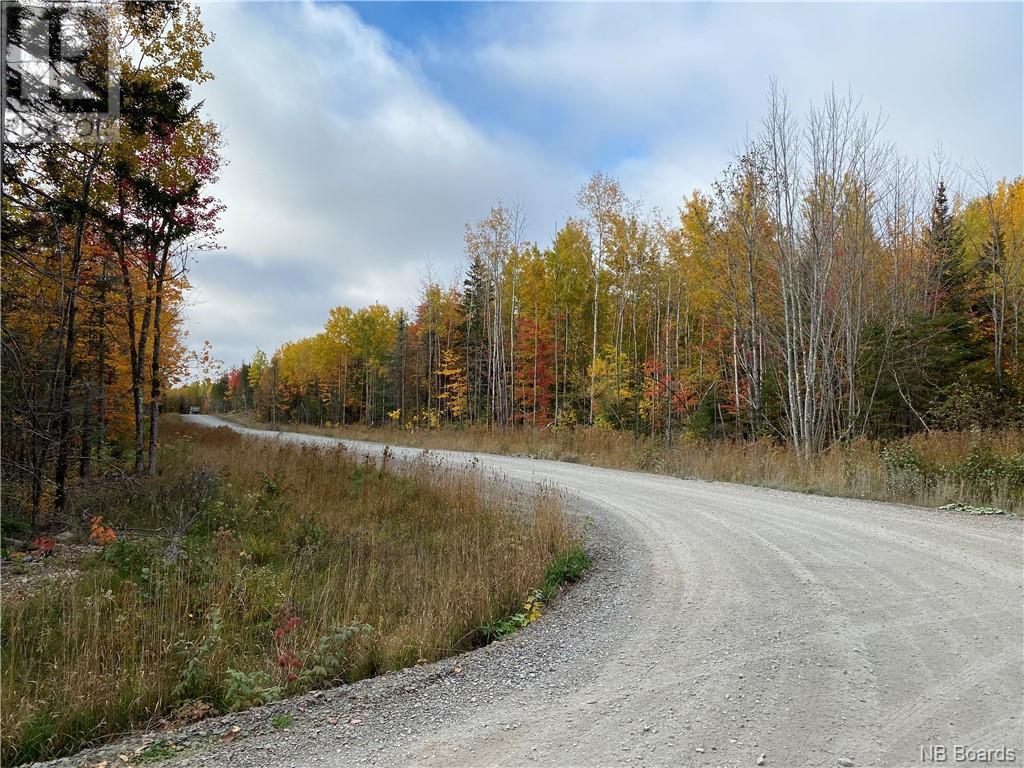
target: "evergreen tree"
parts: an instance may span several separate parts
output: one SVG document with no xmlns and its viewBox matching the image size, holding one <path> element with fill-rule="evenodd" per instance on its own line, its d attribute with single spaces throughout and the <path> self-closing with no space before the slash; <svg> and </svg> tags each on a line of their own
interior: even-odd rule
<svg viewBox="0 0 1024 768">
<path fill-rule="evenodd" d="M 464 318 L 465 360 L 465 367 L 467 386 L 468 411 L 471 419 L 476 420 L 487 413 L 487 332 L 491 301 L 491 292 L 486 267 L 480 257 L 475 257 L 470 260 L 468 272 L 463 285 L 461 313 Z"/>
<path fill-rule="evenodd" d="M 933 201 L 930 223 L 925 236 L 925 246 L 927 250 L 929 270 L 928 281 L 928 312 L 933 315 L 944 312 L 962 312 L 969 303 L 971 291 L 971 275 L 965 264 L 964 239 L 962 228 L 952 213 L 944 182 L 939 179 Z"/>
<path fill-rule="evenodd" d="M 987 358 L 985 340 L 979 329 L 977 273 L 967 267 L 962 228 L 951 209 L 944 183 L 940 179 L 935 192 L 929 224 L 924 236 L 928 271 L 924 310 L 910 317 L 891 344 L 886 345 L 893 356 L 889 369 L 890 378 L 878 391 L 880 412 L 890 414 L 888 423 L 881 427 L 882 432 L 908 432 L 925 425 L 932 426 L 942 423 L 942 414 L 949 409 L 948 399 L 964 389 L 963 383 L 987 384 L 983 361 Z"/>
</svg>

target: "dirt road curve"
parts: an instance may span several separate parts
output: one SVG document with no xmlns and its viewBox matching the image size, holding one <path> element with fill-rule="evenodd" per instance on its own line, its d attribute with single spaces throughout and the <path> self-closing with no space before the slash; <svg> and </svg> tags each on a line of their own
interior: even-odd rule
<svg viewBox="0 0 1024 768">
<path fill-rule="evenodd" d="M 763 753 L 766 766 L 922 766 L 922 748 L 946 747 L 950 765 L 957 749 L 993 751 L 989 764 L 1024 764 L 1024 561 L 1021 520 L 982 518 L 900 506 L 843 500 L 526 459 L 479 455 L 480 466 L 519 481 L 549 482 L 595 519 L 592 536 L 600 553 L 597 570 L 543 621 L 513 638 L 464 657 L 464 671 L 452 672 L 452 661 L 354 686 L 354 692 L 328 697 L 290 732 L 255 735 L 228 756 L 191 757 L 191 764 L 300 765 L 755 765 Z M 274 438 L 317 443 L 328 439 L 291 433 Z M 352 443 L 359 452 L 380 451 L 378 444 Z M 452 461 L 466 462 L 468 454 L 437 452 Z M 418 449 L 391 449 L 400 456 L 420 454 Z M 193 420 L 210 425 L 224 423 L 201 415 Z M 341 724 L 324 724 L 331 712 Z"/>
</svg>

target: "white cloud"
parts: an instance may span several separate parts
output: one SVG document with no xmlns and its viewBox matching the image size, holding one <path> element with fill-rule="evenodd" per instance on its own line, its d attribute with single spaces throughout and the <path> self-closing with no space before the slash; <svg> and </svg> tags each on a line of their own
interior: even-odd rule
<svg viewBox="0 0 1024 768">
<path fill-rule="evenodd" d="M 865 109 L 888 117 L 884 137 L 904 152 L 926 158 L 940 142 L 955 162 L 984 165 L 992 175 L 1016 175 L 1023 166 L 1022 6 L 1018 4 L 667 4 L 663 5 L 497 4 L 474 8 L 465 28 L 426 36 L 412 49 L 402 49 L 343 4 L 205 4 L 205 23 L 218 35 L 206 58 L 217 79 L 201 91 L 210 115 L 225 128 L 227 167 L 217 191 L 225 203 L 223 252 L 205 255 L 194 273 L 193 340 L 212 339 L 219 355 L 229 362 L 318 329 L 330 307 L 340 303 L 410 305 L 427 262 L 444 281 L 461 265 L 463 224 L 481 218 L 499 197 L 524 205 L 530 238 L 546 243 L 573 206 L 573 193 L 594 164 L 621 177 L 627 193 L 672 215 L 686 194 L 711 182 L 750 133 L 758 133 L 769 77 L 776 76 L 798 110 L 833 87 L 862 96 Z M 457 87 L 445 91 L 444 75 L 458 77 Z M 500 125 L 500 135 L 483 124 Z"/>
<path fill-rule="evenodd" d="M 533 12 L 525 15 L 515 6 L 499 6 L 492 14 L 488 33 L 475 48 L 475 62 L 498 84 L 570 114 L 570 130 L 613 133 L 631 129 L 643 135 L 651 146 L 642 155 L 627 157 L 617 170 L 639 187 L 644 199 L 665 206 L 677 201 L 696 184 L 706 185 L 749 134 L 758 133 L 770 78 L 776 78 L 798 113 L 832 89 L 860 98 L 864 111 L 885 117 L 884 137 L 904 153 L 925 159 L 941 144 L 952 160 L 969 167 L 979 163 L 995 175 L 1017 176 L 1024 168 L 1024 36 L 1020 35 L 1024 14 L 1021 4 L 762 3 L 630 5 L 570 4 L 531 6 Z"/>
<path fill-rule="evenodd" d="M 201 89 L 209 115 L 224 128 L 227 164 L 216 192 L 227 205 L 223 220 L 222 253 L 207 254 L 193 272 L 194 305 L 190 313 L 194 342 L 213 338 L 218 355 L 230 361 L 249 354 L 256 345 L 272 349 L 287 339 L 317 331 L 331 306 L 341 303 L 364 305 L 379 300 L 399 307 L 414 299 L 423 267 L 429 260 L 439 278 L 447 281 L 462 262 L 462 235 L 465 222 L 481 218 L 499 197 L 522 200 L 528 211 L 555 211 L 570 201 L 579 173 L 522 143 L 490 138 L 432 93 L 419 74 L 394 56 L 380 33 L 362 23 L 351 9 L 341 5 L 248 5 L 231 3 L 204 5 L 204 22 L 217 34 L 206 61 L 217 80 Z"/>
</svg>

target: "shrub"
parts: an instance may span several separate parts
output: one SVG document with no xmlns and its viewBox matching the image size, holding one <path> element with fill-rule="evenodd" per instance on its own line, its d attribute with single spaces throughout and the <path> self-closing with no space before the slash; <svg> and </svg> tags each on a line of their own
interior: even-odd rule
<svg viewBox="0 0 1024 768">
<path fill-rule="evenodd" d="M 1019 496 L 1024 487 L 1024 454 L 1005 456 L 997 455 L 990 444 L 982 440 L 974 440 L 966 458 L 952 466 L 951 474 L 963 484 L 965 492 L 973 497 L 987 499 L 994 498 L 1002 492 L 1014 496 Z"/>
<path fill-rule="evenodd" d="M 298 678 L 305 688 L 323 688 L 340 681 L 349 669 L 349 647 L 362 634 L 372 633 L 372 626 L 354 622 L 319 638 L 316 648 L 304 659 Z"/>
<path fill-rule="evenodd" d="M 172 696 L 180 702 L 202 697 L 209 690 L 212 679 L 210 668 L 211 657 L 219 644 L 223 623 L 219 609 L 215 607 L 208 613 L 209 628 L 206 635 L 200 641 L 178 641 L 177 652 L 187 660 L 181 670 L 178 683 L 172 690 Z"/>
<path fill-rule="evenodd" d="M 544 587 L 545 598 L 549 601 L 559 587 L 579 580 L 590 565 L 590 559 L 580 544 L 577 543 L 558 555 L 545 572 Z"/>
<path fill-rule="evenodd" d="M 283 693 L 281 687 L 274 685 L 270 675 L 259 670 L 246 673 L 235 669 L 227 669 L 226 674 L 226 680 L 222 695 L 223 702 L 228 711 L 237 711 L 255 706 L 260 706 L 279 699 Z"/>
<path fill-rule="evenodd" d="M 959 430 L 980 429 L 998 426 L 1006 414 L 1002 400 L 991 387 L 971 380 L 962 375 L 959 380 L 952 386 L 942 403 L 934 410 L 933 416 L 945 430 Z"/>
<path fill-rule="evenodd" d="M 115 531 L 111 526 L 104 525 L 103 516 L 99 515 L 94 515 L 90 520 L 90 541 L 100 546 L 105 546 L 114 542 L 117 538 Z"/>
<path fill-rule="evenodd" d="M 881 459 L 886 472 L 888 490 L 897 497 L 920 492 L 927 488 L 934 480 L 934 472 L 925 459 L 912 445 L 905 443 L 884 446 L 881 453 Z"/>
<path fill-rule="evenodd" d="M 120 577 L 139 583 L 150 580 L 153 562 L 163 553 L 163 543 L 155 539 L 130 540 L 118 539 L 104 548 L 98 557 L 98 562 L 111 566 Z"/>
<path fill-rule="evenodd" d="M 537 620 L 542 614 L 545 599 L 542 590 L 534 590 L 523 604 L 521 611 L 498 619 L 481 627 L 481 632 L 486 640 L 500 639 L 511 634 Z"/>
</svg>

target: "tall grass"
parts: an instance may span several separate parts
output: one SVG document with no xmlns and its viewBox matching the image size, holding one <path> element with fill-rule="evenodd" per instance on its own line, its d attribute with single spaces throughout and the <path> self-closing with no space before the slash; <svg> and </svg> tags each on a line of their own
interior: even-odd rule
<svg viewBox="0 0 1024 768">
<path fill-rule="evenodd" d="M 423 462 L 401 469 L 367 463 L 341 450 L 323 451 L 243 438 L 228 430 L 193 429 L 171 423 L 165 428 L 164 473 L 137 491 L 95 498 L 94 505 L 121 534 L 71 585 L 4 604 L 2 622 L 2 755 L 4 764 L 55 756 L 160 718 L 241 708 L 293 692 L 440 658 L 484 641 L 487 626 L 517 610 L 527 593 L 544 584 L 548 567 L 575 544 L 555 497 L 503 494 L 500 503 L 477 476 Z"/>
<path fill-rule="evenodd" d="M 768 439 L 748 442 L 681 438 L 671 444 L 659 438 L 602 428 L 491 430 L 481 427 L 410 430 L 356 426 L 325 428 L 289 424 L 276 427 L 419 447 L 476 451 L 584 463 L 605 467 L 663 473 L 683 477 L 725 481 L 822 494 L 935 506 L 951 503 L 990 505 L 1015 513 L 1024 512 L 1024 432 L 1018 430 L 922 433 L 887 444 L 862 438 L 838 445 L 805 460 L 784 445 Z"/>
</svg>

